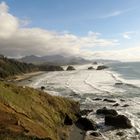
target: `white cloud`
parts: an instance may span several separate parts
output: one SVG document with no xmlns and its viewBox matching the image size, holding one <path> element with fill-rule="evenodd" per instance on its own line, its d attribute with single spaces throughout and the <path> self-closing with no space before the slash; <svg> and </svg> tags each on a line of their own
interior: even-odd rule
<svg viewBox="0 0 140 140">
<path fill-rule="evenodd" d="M 136 32 L 132 31 L 128 31 L 130 32 L 125 32 L 122 34 L 123 38 L 128 39 L 132 39 L 132 36 L 136 34 Z"/>
<path fill-rule="evenodd" d="M 32 21 L 28 18 L 24 18 L 24 19 L 19 20 L 19 23 L 21 27 L 25 27 L 29 25 L 31 22 Z"/>
<path fill-rule="evenodd" d="M 0 13 L 7 13 L 9 9 L 9 8 L 5 2 L 1 2 L 0 7 Z"/>
<path fill-rule="evenodd" d="M 100 58 L 105 59 L 117 60 L 128 61 L 140 61 L 140 54 L 139 56 L 140 52 L 140 44 L 139 46 L 131 48 L 123 49 L 123 50 L 107 51 L 99 51 L 93 52 L 90 56 L 92 57 L 90 58 L 102 59 Z"/>
<path fill-rule="evenodd" d="M 102 38 L 100 33 L 91 31 L 88 32 L 87 36 L 84 36 L 80 37 L 73 34 L 70 34 L 68 31 L 60 32 L 51 31 L 38 28 L 28 28 L 26 27 L 29 23 L 30 20 L 25 19 L 25 20 L 21 22 L 21 20 L 9 13 L 9 9 L 7 5 L 3 2 L 0 5 L 0 53 L 13 57 L 19 57 L 21 56 L 34 54 L 37 55 L 58 54 L 67 55 L 73 55 L 80 56 L 88 58 L 98 58 L 111 59 L 129 61 L 135 61 L 139 60 L 140 62 L 140 47 L 135 47 L 123 50 L 109 51 L 90 51 L 93 50 L 95 46 L 96 47 L 105 47 L 114 46 L 119 44 L 118 40 L 112 39 L 106 39 Z M 122 34 L 124 38 L 129 39 L 130 39 L 132 35 L 136 33 L 137 32 L 126 32 Z M 112 16 L 116 16 L 120 14 L 121 14 L 121 12 L 117 12 L 113 14 L 112 15 Z"/>
<path fill-rule="evenodd" d="M 86 54 L 90 54 L 92 53 L 88 51 L 89 48 L 100 47 L 106 47 L 113 46 L 118 44 L 118 40 L 109 39 L 105 39 L 100 37 L 100 33 L 95 33 L 90 31 L 87 36 L 79 37 L 73 34 L 71 34 L 67 32 L 56 32 L 42 29 L 38 28 L 31 28 L 23 27 L 20 23 L 21 20 L 15 17 L 9 13 L 8 9 L 9 9 L 7 5 L 3 2 L 0 5 L 0 53 L 2 53 L 8 56 L 16 57 L 19 56 L 29 55 L 33 54 L 38 55 L 56 54 L 71 55 L 80 55 L 84 56 Z M 27 25 L 28 21 L 24 23 Z"/>
<path fill-rule="evenodd" d="M 2 38 L 6 38 L 14 34 L 16 31 L 18 27 L 18 22 L 17 18 L 8 13 L 8 9 L 9 9 L 7 5 L 6 6 L 5 2 L 2 2 L 0 5 L 0 37 Z"/>
</svg>

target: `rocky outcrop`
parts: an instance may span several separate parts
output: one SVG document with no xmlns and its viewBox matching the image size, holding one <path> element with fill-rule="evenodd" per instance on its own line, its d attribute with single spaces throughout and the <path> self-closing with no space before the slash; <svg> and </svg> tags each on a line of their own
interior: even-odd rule
<svg viewBox="0 0 140 140">
<path fill-rule="evenodd" d="M 102 100 L 104 101 L 112 103 L 115 103 L 117 101 L 110 99 L 106 99 Z"/>
<path fill-rule="evenodd" d="M 109 68 L 108 67 L 104 65 L 99 65 L 101 66 L 98 66 L 96 70 L 101 70 Z"/>
<path fill-rule="evenodd" d="M 5 140 L 20 140 L 22 139 L 29 140 L 33 139 L 38 140 L 60 140 L 60 135 L 64 133 L 61 129 L 65 129 L 65 127 L 64 123 L 67 125 L 71 125 L 73 121 L 76 121 L 76 115 L 80 110 L 79 103 L 62 97 L 50 96 L 52 95 L 42 92 L 42 91 L 27 87 L 22 88 L 21 86 L 16 86 L 16 85 L 4 82 L 0 82 L 0 139 Z"/>
<path fill-rule="evenodd" d="M 116 103 L 112 106 L 116 107 L 120 105 L 119 103 Z"/>
<path fill-rule="evenodd" d="M 73 124 L 73 120 L 66 114 L 66 116 L 64 120 L 64 124 L 67 125 L 72 125 Z"/>
<path fill-rule="evenodd" d="M 91 66 L 92 67 L 88 67 L 88 70 L 93 70 L 95 69 Z"/>
<path fill-rule="evenodd" d="M 116 135 L 121 136 L 119 137 L 124 136 L 125 133 L 123 132 L 117 132 Z"/>
<path fill-rule="evenodd" d="M 127 104 L 125 104 L 121 107 L 128 107 L 130 105 Z"/>
<path fill-rule="evenodd" d="M 69 71 L 76 70 L 73 66 L 68 66 L 66 70 Z"/>
<path fill-rule="evenodd" d="M 90 135 L 95 137 L 99 137 L 102 136 L 101 133 L 94 131 L 95 132 L 91 132 Z"/>
<path fill-rule="evenodd" d="M 118 115 L 117 111 L 113 109 L 108 109 L 105 107 L 101 109 L 98 109 L 96 112 L 96 114 L 101 115 L 106 115 L 104 116 L 109 115 L 115 116 Z"/>
<path fill-rule="evenodd" d="M 121 102 L 125 102 L 125 100 L 124 99 L 120 99 Z"/>
<path fill-rule="evenodd" d="M 115 83 L 115 85 L 123 85 L 123 83 L 122 82 L 119 82 Z"/>
<path fill-rule="evenodd" d="M 92 100 L 99 101 L 103 99 L 100 98 L 95 98 Z"/>
<path fill-rule="evenodd" d="M 77 126 L 82 129 L 86 131 L 91 130 L 96 130 L 97 128 L 97 124 L 94 122 L 88 119 L 89 118 L 80 117 L 76 123 Z"/>
<path fill-rule="evenodd" d="M 119 115 L 115 116 L 109 115 L 110 116 L 105 116 L 105 125 L 109 125 L 119 128 L 132 128 L 132 126 L 131 122 L 127 117 L 123 115 Z"/>
<path fill-rule="evenodd" d="M 41 90 L 45 90 L 45 87 L 43 86 L 41 86 Z"/>
</svg>

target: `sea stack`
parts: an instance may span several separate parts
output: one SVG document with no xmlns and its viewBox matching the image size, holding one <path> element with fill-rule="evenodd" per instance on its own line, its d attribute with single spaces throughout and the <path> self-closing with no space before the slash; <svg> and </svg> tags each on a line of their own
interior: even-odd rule
<svg viewBox="0 0 140 140">
<path fill-rule="evenodd" d="M 68 66 L 66 70 L 69 71 L 76 70 L 73 66 Z"/>
</svg>

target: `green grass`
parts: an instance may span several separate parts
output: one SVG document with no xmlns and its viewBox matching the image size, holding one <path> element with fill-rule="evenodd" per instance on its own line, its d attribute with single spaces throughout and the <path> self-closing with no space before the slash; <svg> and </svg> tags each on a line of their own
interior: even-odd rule
<svg viewBox="0 0 140 140">
<path fill-rule="evenodd" d="M 61 129 L 63 129 L 64 124 L 63 124 L 65 116 L 65 114 L 68 114 L 74 121 L 76 118 L 75 114 L 79 111 L 79 105 L 78 103 L 65 98 L 59 97 L 55 97 L 37 90 L 28 87 L 24 88 L 15 86 L 8 83 L 0 82 L 0 102 L 3 106 L 2 108 L 0 105 L 0 111 L 4 110 L 14 115 L 18 122 L 20 119 L 20 123 L 27 131 L 28 129 L 28 133 L 22 132 L 26 135 L 32 136 L 40 138 L 50 137 L 53 140 L 59 140 L 59 134 Z M 7 111 L 4 109 L 8 107 Z M 5 128 L 7 127 L 6 125 Z M 11 139 L 6 139 L 9 140 Z"/>
</svg>

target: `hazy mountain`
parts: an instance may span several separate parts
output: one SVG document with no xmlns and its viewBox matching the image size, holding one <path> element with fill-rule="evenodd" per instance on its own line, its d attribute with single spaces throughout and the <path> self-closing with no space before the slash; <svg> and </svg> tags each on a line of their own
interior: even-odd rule
<svg viewBox="0 0 140 140">
<path fill-rule="evenodd" d="M 51 64 L 63 65 L 72 64 L 84 64 L 92 62 L 90 61 L 80 57 L 67 57 L 59 55 L 50 55 L 41 57 L 33 55 L 30 56 L 26 56 L 20 59 L 20 61 L 28 63 L 39 64 L 44 64 L 42 63 Z"/>
</svg>

